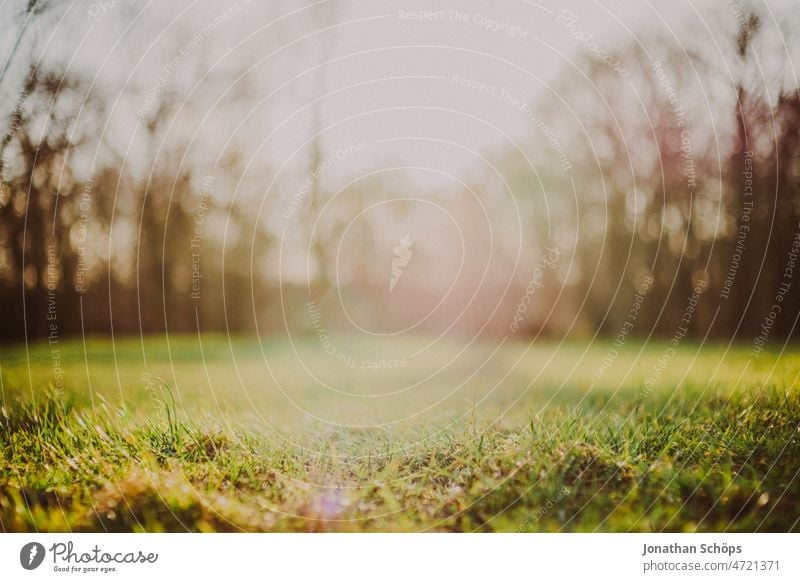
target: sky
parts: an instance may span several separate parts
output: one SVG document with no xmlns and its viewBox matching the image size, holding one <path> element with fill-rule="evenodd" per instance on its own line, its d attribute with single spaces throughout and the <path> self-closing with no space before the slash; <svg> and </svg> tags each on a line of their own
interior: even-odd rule
<svg viewBox="0 0 800 582">
<path fill-rule="evenodd" d="M 124 145 L 131 164 L 151 164 L 137 124 L 170 92 L 186 98 L 182 118 L 191 117 L 191 123 L 177 122 L 170 129 L 173 140 L 200 140 L 209 158 L 219 156 L 226 147 L 244 148 L 257 161 L 295 170 L 307 166 L 309 130 L 320 128 L 325 156 L 366 142 L 366 151 L 330 168 L 330 175 L 362 174 L 382 168 L 403 166 L 432 167 L 408 172 L 412 182 L 454 183 L 445 174 L 461 175 L 475 160 L 475 152 L 500 149 L 531 136 L 530 124 L 519 108 L 535 100 L 586 46 L 588 37 L 600 50 L 609 51 L 640 29 L 675 2 L 660 2 L 660 8 L 617 0 L 600 2 L 432 2 L 348 1 L 310 2 L 205 1 L 157 3 L 150 1 L 65 1 L 66 12 L 54 10 L 28 27 L 22 48 L 92 78 L 115 108 L 103 134 Z M 9 52 L 20 26 L 8 18 L 13 0 L 1 0 L 0 54 Z M 17 58 L 2 89 L 10 92 L 23 71 Z M 243 102 L 230 98 L 238 87 L 248 95 Z"/>
<path fill-rule="evenodd" d="M 539 117 L 541 105 L 560 100 L 553 83 L 565 77 L 579 84 L 588 82 L 577 65 L 582 54 L 618 69 L 622 85 L 626 63 L 613 60 L 616 48 L 648 39 L 654 29 L 678 44 L 696 42 L 690 37 L 707 35 L 703 42 L 716 42 L 716 31 L 701 20 L 709 5 L 726 12 L 731 27 L 744 7 L 732 0 L 718 2 L 593 0 L 488 2 L 484 0 L 442 1 L 337 0 L 301 1 L 194 0 L 158 3 L 153 0 L 78 0 L 61 2 L 30 25 L 2 87 L 6 109 L 12 109 L 24 71 L 24 55 L 89 78 L 108 108 L 107 118 L 97 121 L 88 107 L 76 122 L 102 138 L 90 156 L 73 160 L 88 175 L 103 164 L 123 162 L 135 174 L 147 176 L 155 163 L 179 155 L 181 162 L 203 168 L 199 175 L 223 173 L 226 155 L 245 159 L 246 175 L 230 177 L 238 188 L 280 189 L 288 205 L 310 174 L 318 170 L 327 187 L 336 190 L 357 181 L 386 178 L 404 189 L 458 189 L 508 151 L 525 152 L 533 165 L 549 162 L 539 156 L 547 140 L 548 120 Z M 23 3 L 12 0 L 0 0 L 0 54 L 9 54 L 21 25 L 9 17 Z M 179 108 L 160 134 L 149 138 L 144 128 L 164 99 L 175 98 Z M 313 167 L 312 144 L 319 143 L 322 168 Z M 767 7 L 788 5 L 774 0 Z"/>
</svg>

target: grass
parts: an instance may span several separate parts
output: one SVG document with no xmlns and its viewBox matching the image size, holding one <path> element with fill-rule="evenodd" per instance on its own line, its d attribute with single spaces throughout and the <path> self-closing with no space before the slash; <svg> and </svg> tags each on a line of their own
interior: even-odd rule
<svg viewBox="0 0 800 582">
<path fill-rule="evenodd" d="M 627 344 L 604 373 L 597 373 L 611 346 L 603 343 L 470 345 L 440 343 L 430 348 L 422 338 L 378 345 L 348 339 L 335 348 L 345 356 L 327 355 L 313 337 L 296 343 L 210 336 L 76 341 L 3 348 L 0 352 L 0 529 L 8 531 L 800 531 L 800 357 L 795 351 L 767 352 L 752 360 L 746 347 L 683 345 L 648 389 L 666 344 Z M 405 367 L 360 370 L 361 359 L 389 361 L 419 351 Z M 62 382 L 54 378 L 54 362 L 61 368 Z"/>
</svg>

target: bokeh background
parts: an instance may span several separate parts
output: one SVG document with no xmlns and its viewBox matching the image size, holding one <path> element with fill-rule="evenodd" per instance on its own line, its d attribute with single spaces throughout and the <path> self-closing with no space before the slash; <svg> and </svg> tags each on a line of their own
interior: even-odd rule
<svg viewBox="0 0 800 582">
<path fill-rule="evenodd" d="M 0 334 L 6 342 L 75 335 L 221 332 L 320 338 L 363 336 L 378 344 L 395 336 L 586 339 L 624 335 L 776 342 L 795 336 L 799 288 L 795 268 L 800 215 L 798 158 L 797 5 L 791 2 L 567 2 L 560 6 L 522 1 L 503 4 L 427 2 L 169 2 L 4 1 L 2 12 L 2 189 L 0 193 Z"/>
</svg>

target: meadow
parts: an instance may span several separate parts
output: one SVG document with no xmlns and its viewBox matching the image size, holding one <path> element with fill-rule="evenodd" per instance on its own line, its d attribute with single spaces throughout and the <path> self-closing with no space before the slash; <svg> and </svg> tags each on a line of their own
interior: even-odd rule
<svg viewBox="0 0 800 582">
<path fill-rule="evenodd" d="M 800 531 L 800 353 L 793 347 L 769 350 L 751 358 L 750 346 L 685 343 L 671 352 L 668 343 L 629 343 L 615 352 L 609 342 L 430 342 L 426 337 L 380 342 L 344 338 L 326 347 L 314 335 L 295 341 L 204 335 L 75 340 L 0 347 L 0 530 L 5 531 L 499 531 L 503 532 L 608 531 Z"/>
</svg>

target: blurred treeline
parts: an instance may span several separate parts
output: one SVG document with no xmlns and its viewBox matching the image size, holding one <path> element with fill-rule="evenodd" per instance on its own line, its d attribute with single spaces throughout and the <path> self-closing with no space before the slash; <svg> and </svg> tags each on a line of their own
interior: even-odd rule
<svg viewBox="0 0 800 582">
<path fill-rule="evenodd" d="M 800 282 L 796 252 L 800 243 L 800 92 L 793 60 L 797 58 L 796 8 L 781 15 L 726 2 L 724 10 L 686 16 L 679 29 L 643 34 L 616 55 L 625 66 L 624 74 L 590 54 L 551 91 L 543 117 L 551 125 L 571 168 L 566 175 L 546 170 L 562 165 L 557 152 L 549 151 L 550 160 L 536 178 L 545 180 L 546 188 L 532 190 L 542 198 L 557 190 L 576 201 L 575 206 L 554 204 L 549 219 L 559 231 L 559 217 L 575 237 L 575 258 L 581 282 L 565 301 L 563 322 L 572 321 L 587 332 L 614 336 L 635 318 L 635 334 L 673 338 L 686 326 L 690 337 L 736 339 L 748 342 L 762 334 L 777 342 L 797 335 L 796 322 L 800 305 Z M 653 278 L 639 314 L 629 317 L 645 277 Z M 693 297 L 699 284 L 702 295 L 696 306 Z M 714 43 L 708 38 L 709 26 L 714 27 Z M 574 81 L 585 72 L 585 83 Z"/>
<path fill-rule="evenodd" d="M 582 61 L 564 68 L 560 83 L 542 96 L 535 109 L 553 132 L 548 138 L 532 123 L 531 140 L 539 151 L 537 168 L 528 168 L 513 150 L 500 157 L 524 213 L 534 264 L 545 245 L 558 246 L 567 258 L 558 264 L 568 275 L 536 296 L 537 307 L 522 327 L 530 335 L 615 336 L 628 319 L 644 278 L 655 280 L 640 308 L 632 334 L 673 337 L 686 312 L 694 289 L 701 280 L 708 282 L 688 324 L 689 336 L 752 339 L 762 328 L 783 283 L 790 283 L 771 328 L 772 339 L 797 334 L 794 324 L 800 299 L 800 280 L 786 277 L 787 260 L 800 227 L 800 101 L 788 46 L 798 38 L 787 30 L 785 38 L 756 10 L 735 15 L 717 12 L 723 44 L 679 42 L 653 34 L 619 48 L 615 56 L 625 65 L 626 76 L 588 52 Z M 116 105 L 77 71 L 50 70 L 21 52 L 11 55 L 23 81 L 5 119 L 0 164 L 3 180 L 0 192 L 0 338 L 18 340 L 68 334 L 214 330 L 278 332 L 287 324 L 308 327 L 305 284 L 284 281 L 281 301 L 279 271 L 262 267 L 275 257 L 278 234 L 272 222 L 263 219 L 256 190 L 252 197 L 219 195 L 233 186 L 185 159 L 189 146 L 165 145 L 165 135 L 188 114 L 179 95 L 165 91 L 142 118 L 138 136 L 150 161 L 130 168 L 124 146 L 107 144 L 102 121 Z M 507 330 L 530 274 L 524 267 L 501 310 L 484 314 L 502 322 L 488 330 Z M 308 246 L 315 256 L 311 287 L 329 293 L 325 252 L 334 246 L 316 243 Z M 313 179 L 303 217 L 312 220 L 327 194 Z M 220 162 L 229 176 L 241 175 L 247 160 L 231 155 Z M 309 169 L 318 165 L 323 155 L 312 145 Z M 241 87 L 235 98 L 248 99 L 248 87 Z M 101 152 L 103 164 L 86 164 Z"/>
<path fill-rule="evenodd" d="M 180 166 L 177 154 L 162 151 L 148 176 L 132 176 L 120 158 L 118 166 L 108 165 L 98 174 L 81 179 L 68 162 L 77 150 L 98 148 L 96 136 L 75 125 L 76 107 L 83 107 L 100 116 L 107 104 L 92 97 L 84 78 L 32 68 L 27 76 L 22 99 L 3 144 L 3 184 L 0 196 L 0 308 L 3 314 L 2 337 L 7 340 L 83 333 L 123 333 L 196 330 L 201 313 L 203 329 L 253 330 L 252 292 L 267 305 L 273 303 L 268 280 L 250 277 L 250 244 L 265 249 L 269 237 L 256 226 L 256 215 L 232 202 L 221 207 L 213 199 L 214 177 L 196 175 L 191 165 Z M 223 262 L 221 243 L 207 225 L 221 216 L 242 236 L 228 236 Z M 161 124 L 169 122 L 163 107 L 144 127 L 155 152 Z M 201 294 L 192 286 L 204 280 Z"/>
</svg>

